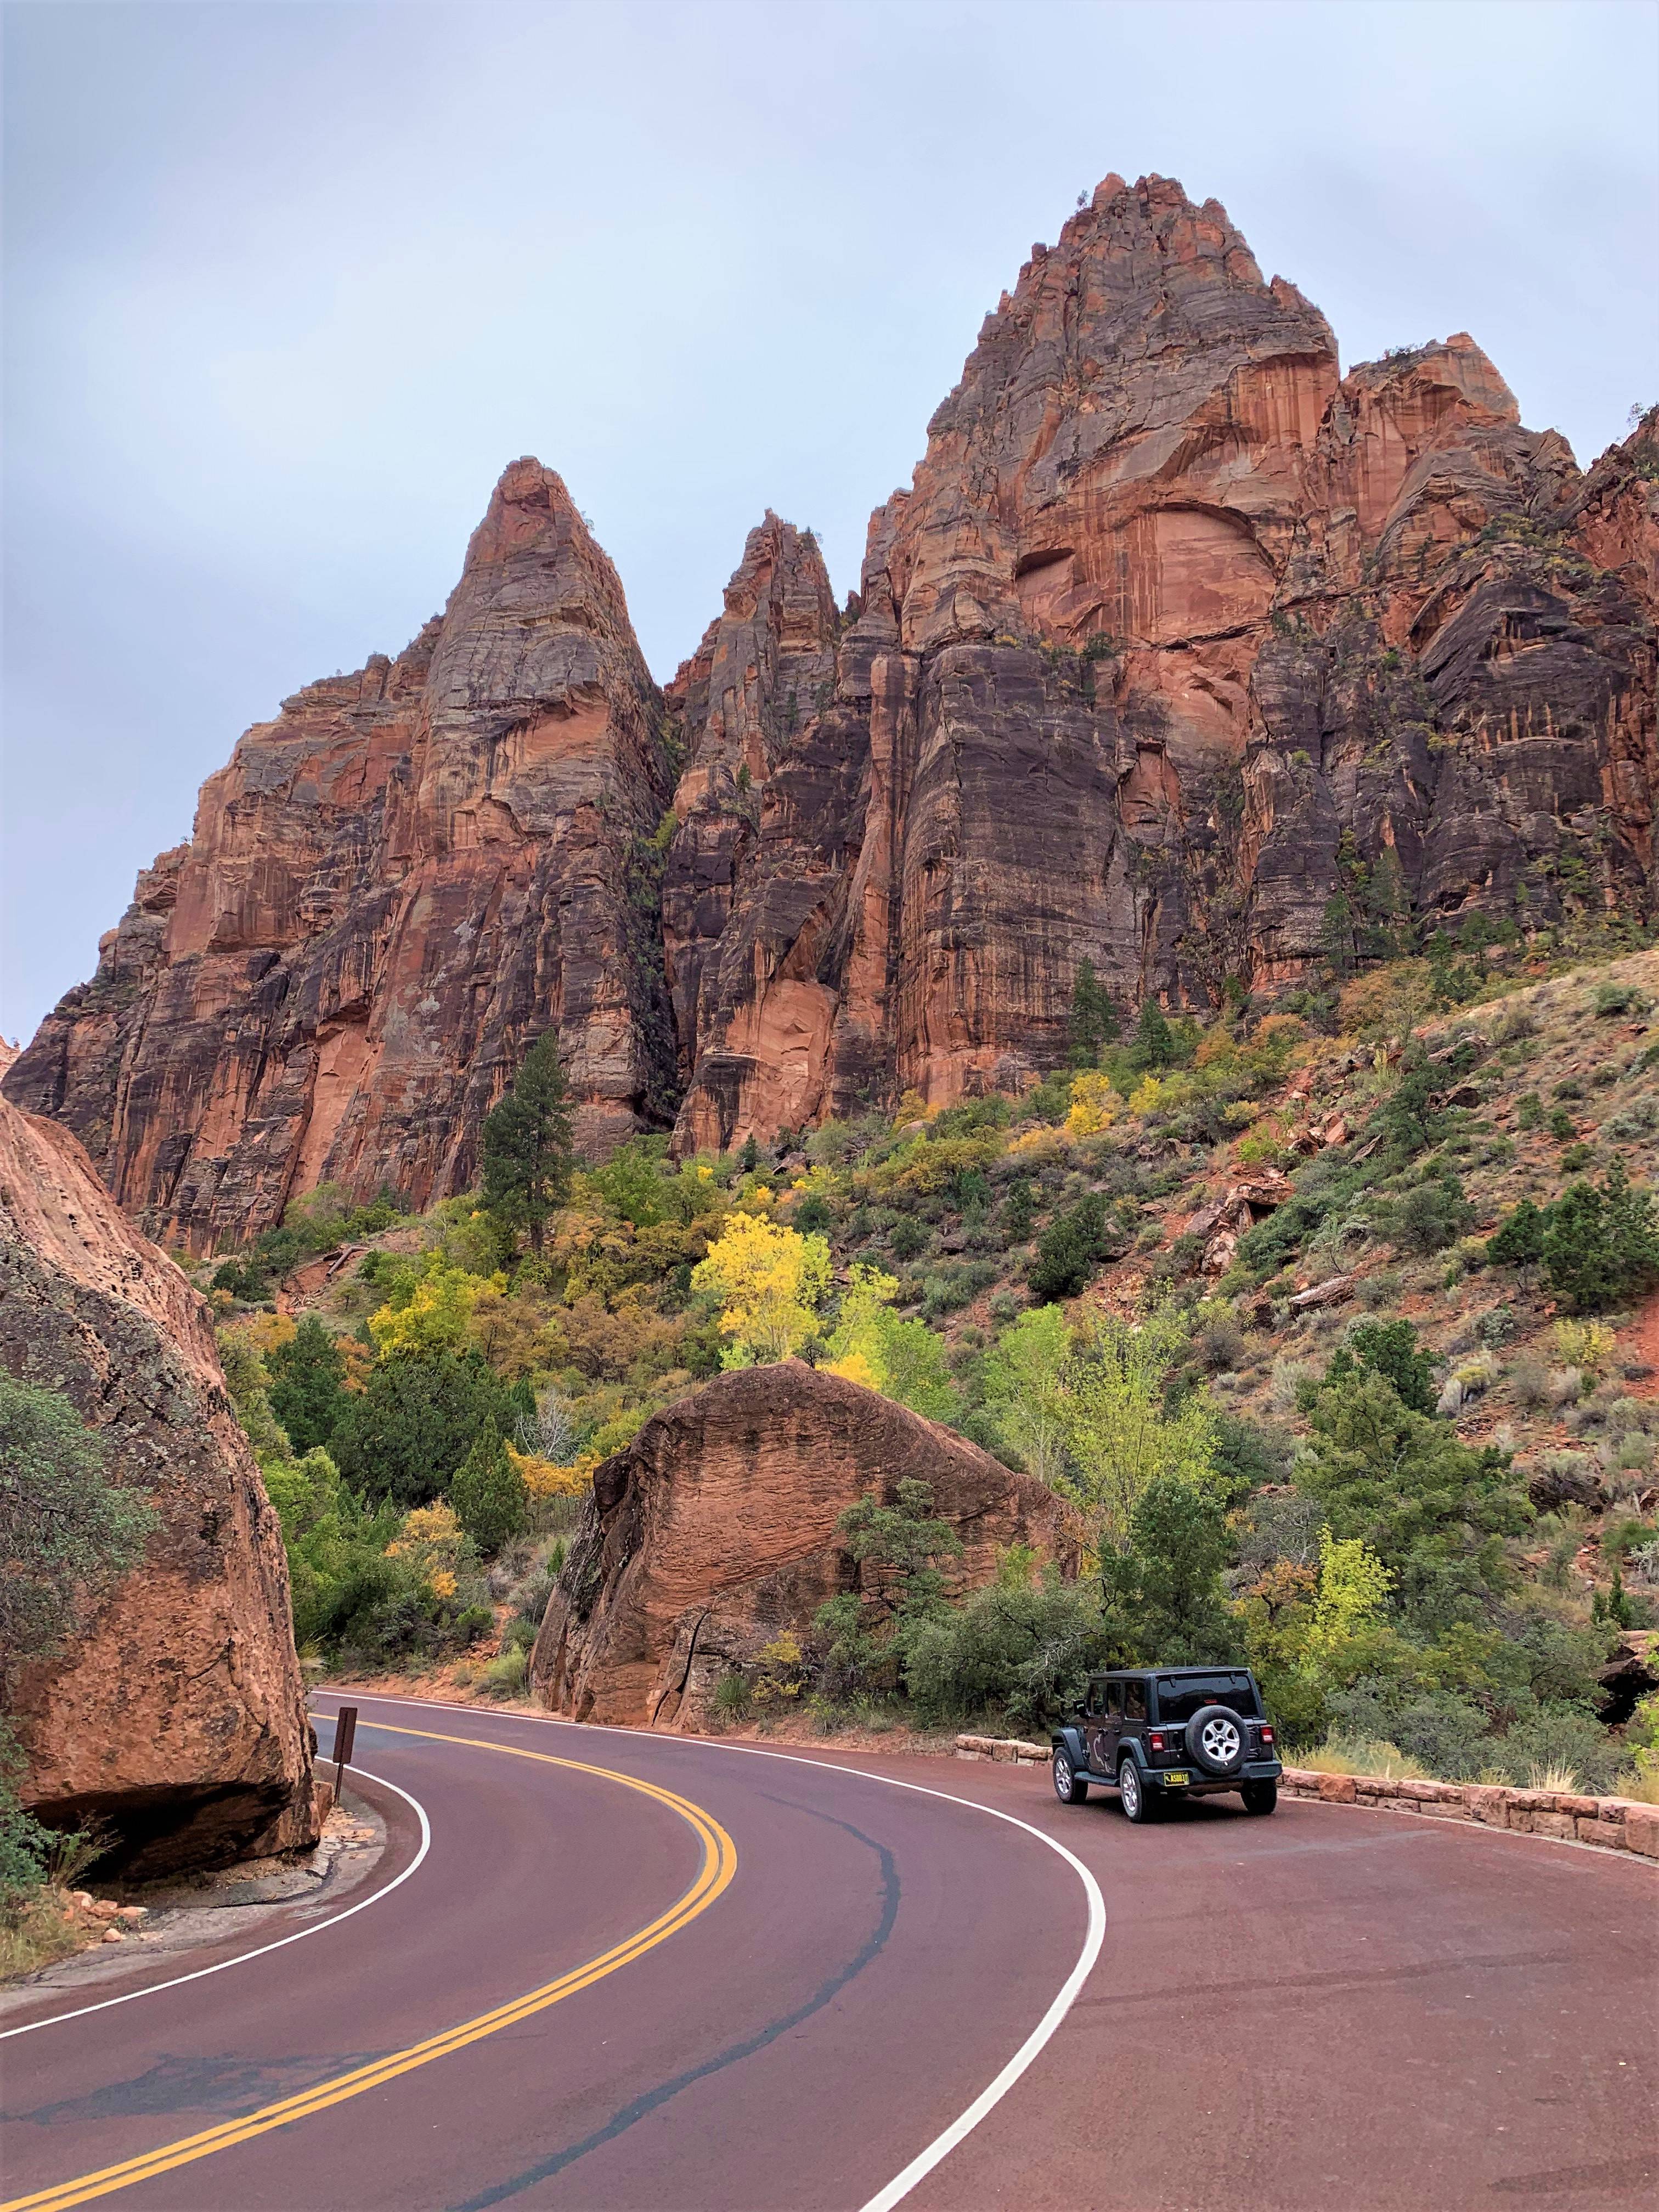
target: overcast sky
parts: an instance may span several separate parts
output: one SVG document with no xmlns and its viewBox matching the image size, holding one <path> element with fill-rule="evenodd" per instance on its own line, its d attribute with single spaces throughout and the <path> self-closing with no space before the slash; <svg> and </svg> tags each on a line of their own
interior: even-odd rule
<svg viewBox="0 0 1659 2212">
<path fill-rule="evenodd" d="M 1659 8 L 1464 0 L 1300 5 L 802 0 L 751 4 L 74 4 L 6 9 L 5 955 L 0 1032 L 26 1037 L 63 989 L 88 975 L 142 865 L 189 834 L 198 784 L 300 684 L 401 647 L 446 598 L 495 477 L 524 452 L 559 469 L 621 570 L 646 655 L 661 678 L 693 647 L 765 506 L 820 532 L 838 592 L 854 586 L 868 512 L 910 472 L 987 310 L 1103 174 L 1160 172 L 1225 204 L 1266 272 L 1290 276 L 1331 318 L 1347 363 L 1468 328 L 1514 386 L 1528 425 L 1559 427 L 1588 462 L 1659 392 L 1654 241 L 1659 232 Z"/>
</svg>

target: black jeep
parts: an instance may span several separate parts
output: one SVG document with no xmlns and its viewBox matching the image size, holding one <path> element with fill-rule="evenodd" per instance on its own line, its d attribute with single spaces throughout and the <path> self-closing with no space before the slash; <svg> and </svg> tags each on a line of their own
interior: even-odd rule
<svg viewBox="0 0 1659 2212">
<path fill-rule="evenodd" d="M 1173 1797 L 1240 1791 L 1247 1813 L 1262 1815 L 1273 1812 L 1282 1768 L 1254 1675 L 1245 1668 L 1187 1667 L 1117 1670 L 1090 1677 L 1085 1705 L 1053 1731 L 1053 1777 L 1056 1795 L 1067 1805 L 1085 1801 L 1091 1785 L 1117 1788 L 1127 1818 L 1137 1823 L 1156 1818 Z"/>
</svg>

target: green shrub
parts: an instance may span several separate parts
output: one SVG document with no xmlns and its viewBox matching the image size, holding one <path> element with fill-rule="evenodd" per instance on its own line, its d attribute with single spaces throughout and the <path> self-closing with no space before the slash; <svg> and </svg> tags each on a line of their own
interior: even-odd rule
<svg viewBox="0 0 1659 2212">
<path fill-rule="evenodd" d="M 1112 1245 L 1106 1222 L 1104 1203 L 1098 1194 L 1090 1194 L 1053 1219 L 1040 1237 L 1028 1278 L 1032 1297 L 1040 1303 L 1050 1303 L 1078 1295 L 1085 1286 L 1100 1261 L 1109 1255 Z"/>
<path fill-rule="evenodd" d="M 1632 1187 L 1621 1162 L 1615 1161 L 1600 1189 L 1584 1180 L 1572 1182 L 1551 1208 L 1542 1249 L 1543 1272 L 1551 1287 L 1577 1311 L 1599 1312 L 1641 1294 L 1659 1281 L 1659 1231 L 1650 1192 Z"/>
<path fill-rule="evenodd" d="M 1052 1572 L 1034 1581 L 1028 1575 L 1006 1574 L 947 1613 L 919 1625 L 905 1640 L 904 1682 L 917 1718 L 925 1725 L 943 1725 L 994 1714 L 1016 1731 L 1039 1731 L 1079 1700 L 1090 1669 L 1105 1662 L 1110 1651 L 1097 1592 L 1088 1586 L 1065 1583 Z"/>
</svg>

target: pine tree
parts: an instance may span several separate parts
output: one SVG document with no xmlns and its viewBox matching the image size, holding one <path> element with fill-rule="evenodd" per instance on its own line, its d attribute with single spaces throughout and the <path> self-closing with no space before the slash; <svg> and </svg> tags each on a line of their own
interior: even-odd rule
<svg viewBox="0 0 1659 2212">
<path fill-rule="evenodd" d="M 1068 1021 L 1069 1056 L 1072 1066 L 1080 1068 L 1097 1066 L 1103 1047 L 1119 1038 L 1121 1027 L 1116 1008 L 1109 992 L 1098 980 L 1092 961 L 1085 956 L 1079 963 L 1074 983 Z"/>
<path fill-rule="evenodd" d="M 453 1480 L 449 1500 L 464 1528 L 486 1555 L 493 1555 L 528 1525 L 527 1498 L 523 1480 L 509 1460 L 494 1416 L 487 1418 L 472 1447 Z"/>
<path fill-rule="evenodd" d="M 1176 1041 L 1154 995 L 1149 994 L 1142 1004 L 1131 1059 L 1135 1068 L 1141 1072 L 1170 1066 L 1178 1056 Z"/>
<path fill-rule="evenodd" d="M 336 1339 L 314 1316 L 301 1319 L 293 1338 L 270 1354 L 268 1363 L 272 1378 L 269 1395 L 271 1409 L 284 1428 L 296 1454 L 302 1455 L 315 1447 L 327 1445 L 345 1405 L 345 1358 Z"/>
<path fill-rule="evenodd" d="M 539 1252 L 547 1220 L 562 1203 L 568 1189 L 572 1166 L 572 1133 L 568 1095 L 555 1033 L 550 1030 L 530 1048 L 509 1093 L 488 1115 L 483 1127 L 481 1146 L 485 1204 L 507 1229 L 526 1231 L 532 1250 Z"/>
</svg>

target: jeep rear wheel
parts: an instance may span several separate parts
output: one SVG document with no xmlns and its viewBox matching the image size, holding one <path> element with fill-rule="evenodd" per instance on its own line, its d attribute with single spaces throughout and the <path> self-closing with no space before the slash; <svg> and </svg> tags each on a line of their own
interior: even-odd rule
<svg viewBox="0 0 1659 2212">
<path fill-rule="evenodd" d="M 1075 1804 L 1085 1802 L 1088 1795 L 1088 1784 L 1078 1778 L 1064 1749 L 1057 1747 L 1053 1754 L 1053 1781 L 1056 1796 L 1062 1803 Z"/>
<path fill-rule="evenodd" d="M 1241 1792 L 1246 1813 L 1256 1815 L 1268 1815 L 1275 1810 L 1277 1800 L 1277 1782 L 1273 1778 L 1244 1783 Z"/>
<path fill-rule="evenodd" d="M 1118 1777 L 1121 1806 L 1126 1817 L 1133 1823 L 1140 1824 L 1149 1821 L 1154 1817 L 1154 1801 L 1145 1785 L 1136 1762 L 1132 1756 L 1126 1756 L 1121 1764 Z"/>
<path fill-rule="evenodd" d="M 1187 1723 L 1184 1737 L 1189 1758 L 1208 1776 L 1219 1778 L 1237 1772 L 1244 1758 L 1244 1735 L 1243 1725 L 1237 1713 L 1219 1704 L 1201 1707 Z"/>
</svg>

